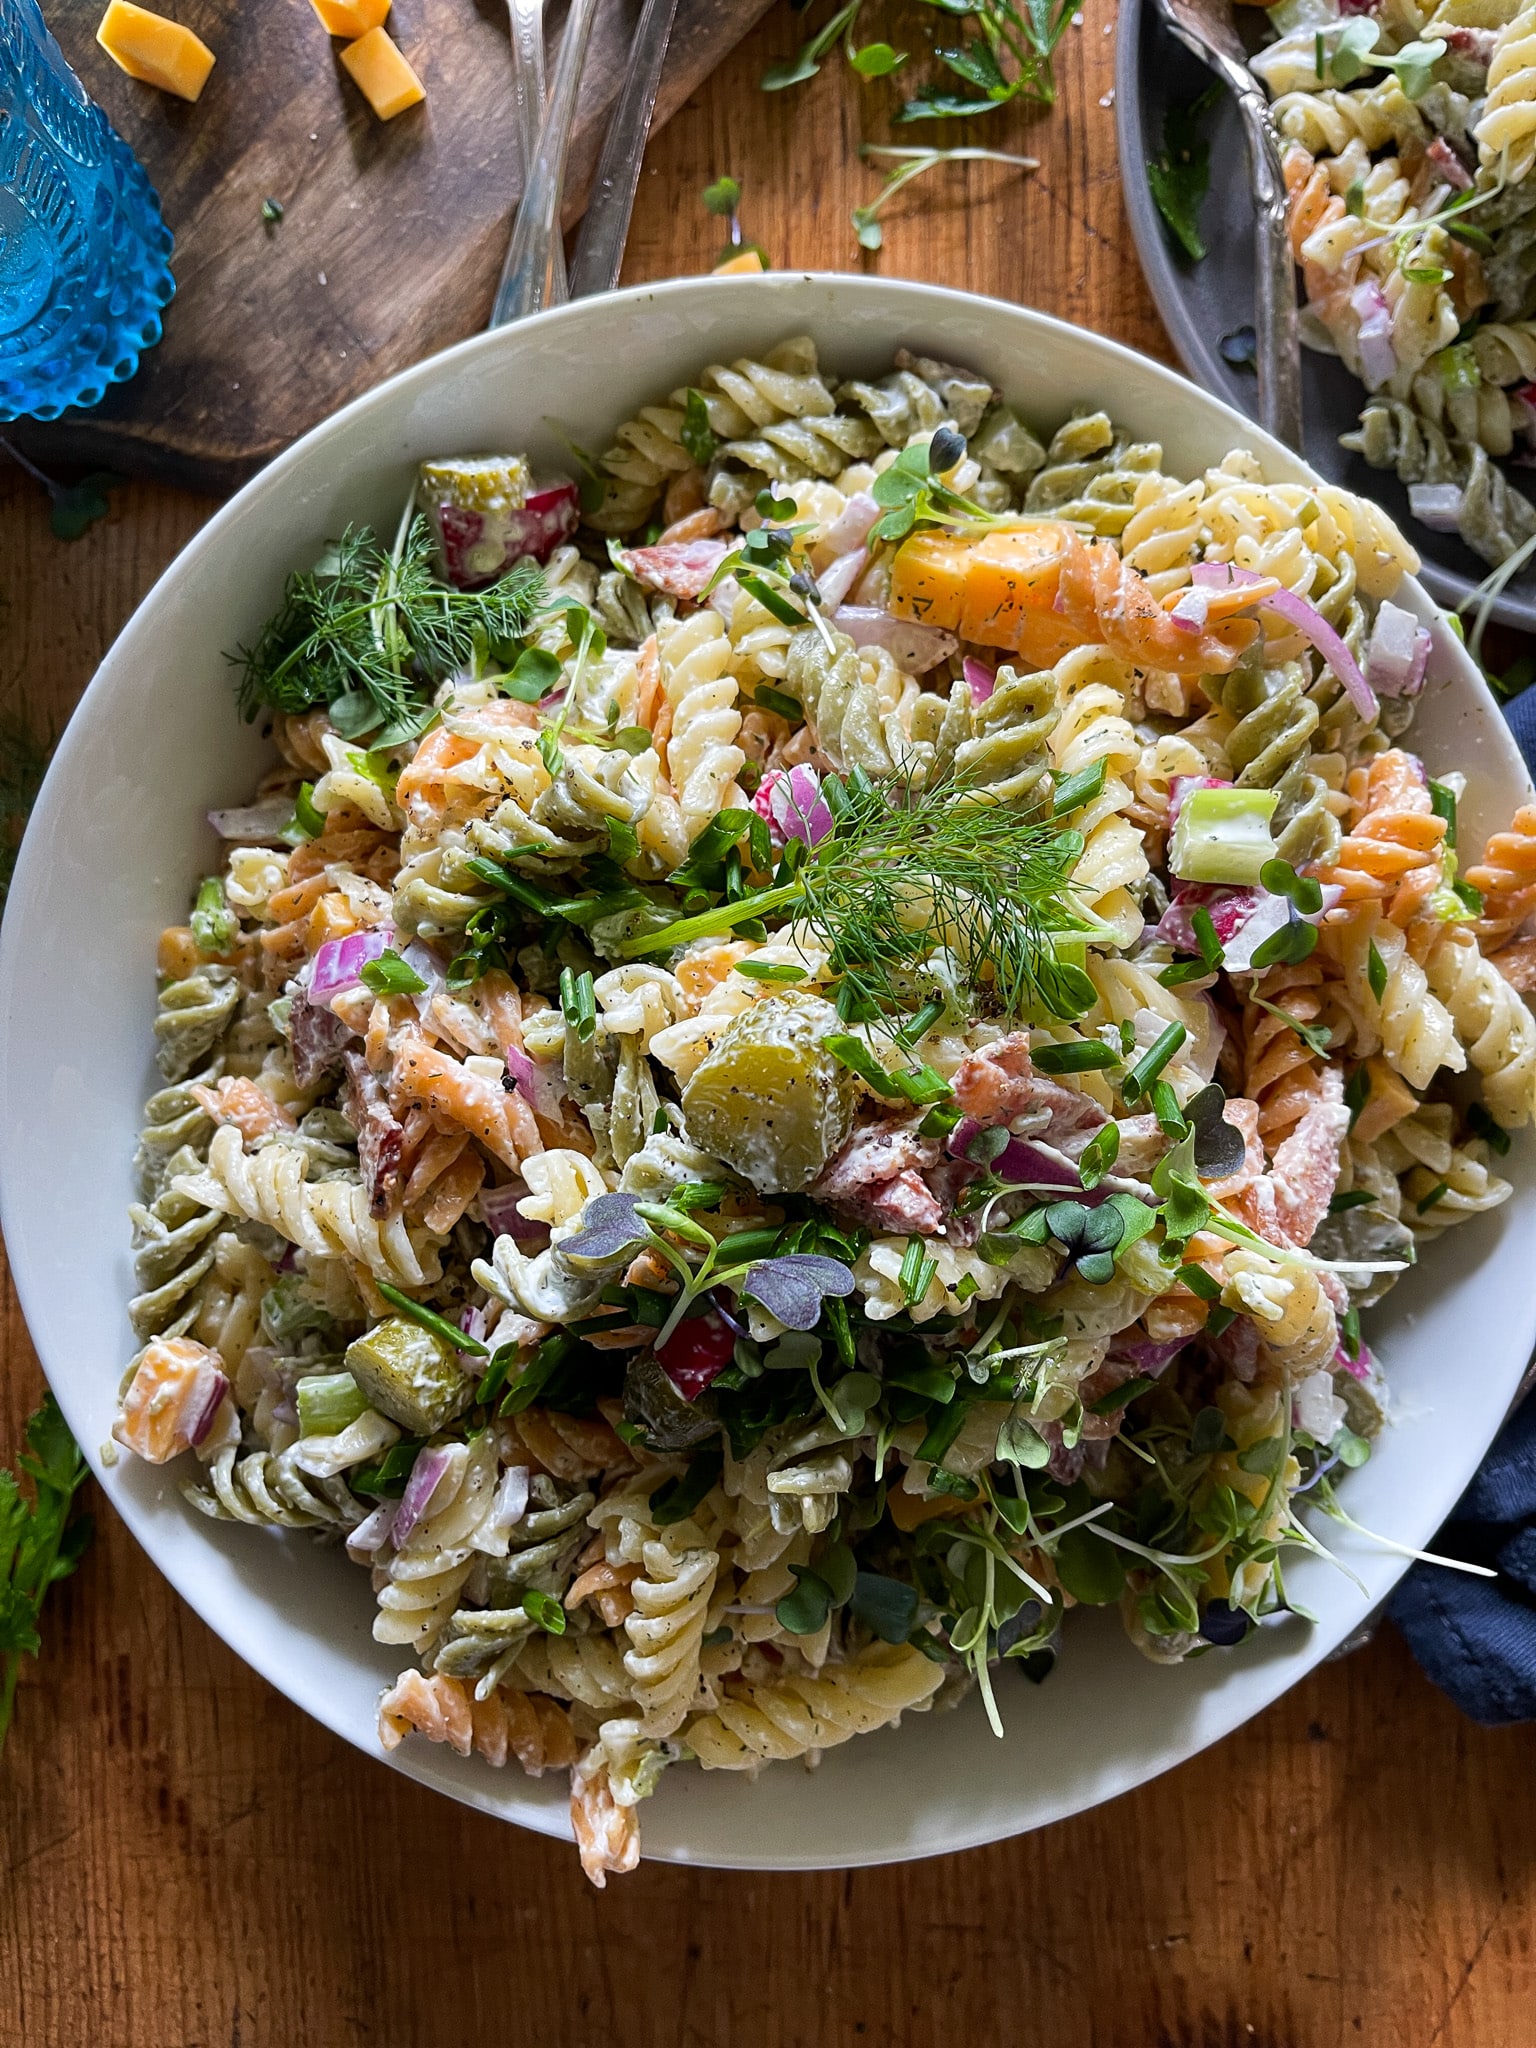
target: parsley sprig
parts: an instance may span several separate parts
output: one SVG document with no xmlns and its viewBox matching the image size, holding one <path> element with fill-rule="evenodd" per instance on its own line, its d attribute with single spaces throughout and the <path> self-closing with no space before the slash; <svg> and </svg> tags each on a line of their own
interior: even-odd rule
<svg viewBox="0 0 1536 2048">
<path fill-rule="evenodd" d="M 32 1500 L 29 1506 L 17 1475 L 0 1468 L 0 1749 L 10 1727 L 22 1659 L 40 1653 L 40 1613 L 49 1586 L 73 1572 L 91 1538 L 94 1523 L 89 1515 L 71 1515 L 73 1500 L 88 1471 L 51 1392 L 26 1426 L 27 1451 L 18 1458 L 19 1473 L 31 1480 Z"/>
</svg>

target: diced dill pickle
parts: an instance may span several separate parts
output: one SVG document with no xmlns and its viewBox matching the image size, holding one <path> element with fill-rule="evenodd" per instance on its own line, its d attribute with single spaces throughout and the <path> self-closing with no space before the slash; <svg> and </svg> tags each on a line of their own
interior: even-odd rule
<svg viewBox="0 0 1536 2048">
<path fill-rule="evenodd" d="M 374 1408 L 413 1434 L 427 1436 L 442 1428 L 471 1402 L 476 1380 L 464 1371 L 452 1346 L 429 1330 L 404 1317 L 392 1317 L 366 1332 L 349 1346 L 344 1359 L 347 1368 Z"/>
<path fill-rule="evenodd" d="M 842 1143 L 852 1123 L 856 1091 L 851 1077 L 824 1047 L 823 1040 L 839 1028 L 836 1012 L 825 1002 L 810 996 L 788 995 L 763 999 L 737 1017 L 689 1080 L 681 1101 L 691 1142 L 722 1160 L 763 1192 L 794 1192 L 809 1186 Z"/>
</svg>

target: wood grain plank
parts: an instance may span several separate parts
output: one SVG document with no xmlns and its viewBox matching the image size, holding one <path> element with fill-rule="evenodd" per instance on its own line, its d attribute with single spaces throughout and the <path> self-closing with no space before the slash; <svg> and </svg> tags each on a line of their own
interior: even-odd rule
<svg viewBox="0 0 1536 2048">
<path fill-rule="evenodd" d="M 176 289 L 161 342 L 94 411 L 17 429 L 19 442 L 41 463 L 79 461 L 209 489 L 229 490 L 292 439 L 379 380 L 486 325 L 522 180 L 511 124 L 511 62 L 504 0 L 400 0 L 387 24 L 423 76 L 427 102 L 385 125 L 370 115 L 306 0 L 185 0 L 177 16 L 202 35 L 219 59 L 201 100 L 191 107 L 125 77 L 94 42 L 102 0 L 60 0 L 48 16 L 67 58 L 145 165 L 175 236 Z M 599 10 L 585 70 L 568 183 L 567 218 L 578 218 L 626 66 L 638 0 L 611 0 Z M 655 117 L 663 125 L 763 12 L 770 0 L 680 0 L 672 50 Z M 260 205 L 269 194 L 286 208 L 280 226 L 263 226 Z"/>
<path fill-rule="evenodd" d="M 1536 1730 L 1472 1728 L 1426 1685 L 1391 1632 L 1306 1683 L 1217 1749 L 1116 1803 L 1015 1843 L 896 1869 L 810 1876 L 729 1875 L 650 1866 L 593 1894 L 567 1850 L 455 1807 L 347 1749 L 249 1672 L 177 1601 L 110 1517 L 80 1575 L 60 1588 L 0 1774 L 0 2042 L 102 2048 L 448 2048 L 507 2036 L 545 2048 L 820 2048 L 953 2048 L 956 2041 L 1101 2048 L 1529 2048 L 1536 1973 Z M 923 276 L 1023 300 L 1167 357 L 1126 240 L 1109 110 L 1112 0 L 1094 0 L 1063 54 L 1061 104 L 1048 122 L 1002 115 L 992 143 L 1042 157 L 1032 182 L 993 165 L 943 171 L 897 201 L 878 257 L 857 252 L 847 216 L 878 184 L 852 154 L 886 98 L 832 66 L 798 97 L 763 98 L 755 87 L 764 63 L 793 46 L 800 19 L 778 9 L 652 145 L 629 254 L 630 280 L 704 269 L 720 237 L 696 193 L 726 169 L 744 177 L 746 227 L 781 263 Z M 0 474 L 0 684 L 62 717 L 141 592 L 207 513 L 207 502 L 145 484 L 116 495 L 112 520 L 71 547 L 52 541 L 31 486 Z M 0 1443 L 13 1444 L 42 1383 L 7 1279 L 0 1284 Z"/>
</svg>

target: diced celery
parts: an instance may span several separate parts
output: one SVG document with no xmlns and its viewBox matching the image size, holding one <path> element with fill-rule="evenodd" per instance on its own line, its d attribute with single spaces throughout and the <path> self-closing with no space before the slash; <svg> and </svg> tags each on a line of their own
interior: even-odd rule
<svg viewBox="0 0 1536 2048">
<path fill-rule="evenodd" d="M 310 1375 L 296 1382 L 295 1397 L 302 1437 L 338 1435 L 368 1410 L 369 1402 L 351 1372 Z"/>
<path fill-rule="evenodd" d="M 1272 789 L 1204 788 L 1188 792 L 1179 811 L 1170 851 L 1170 868 L 1179 879 L 1204 884 L 1258 885 L 1263 864 L 1277 856 L 1269 825 L 1279 799 Z"/>
<path fill-rule="evenodd" d="M 470 1403 L 477 1379 L 464 1371 L 455 1349 L 435 1333 L 404 1317 L 393 1317 L 372 1328 L 348 1346 L 345 1363 L 373 1407 L 414 1435 L 428 1436 L 442 1428 Z"/>
</svg>

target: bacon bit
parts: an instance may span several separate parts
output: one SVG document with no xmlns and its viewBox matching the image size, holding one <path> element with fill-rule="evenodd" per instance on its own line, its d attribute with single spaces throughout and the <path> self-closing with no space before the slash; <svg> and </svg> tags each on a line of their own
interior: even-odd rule
<svg viewBox="0 0 1536 2048">
<path fill-rule="evenodd" d="M 1012 1033 L 963 1061 L 952 1080 L 956 1103 L 965 1113 L 990 1126 L 1012 1126 L 1022 1117 L 1046 1111 L 1051 1120 L 1045 1129 L 1035 1133 L 1053 1144 L 1085 1130 L 1098 1130 L 1107 1120 L 1104 1113 L 1088 1095 L 1033 1071 L 1027 1033 Z"/>
<path fill-rule="evenodd" d="M 715 538 L 702 538 L 683 541 L 658 543 L 649 547 L 619 550 L 616 558 L 622 567 L 639 581 L 676 600 L 699 601 L 729 550 L 725 542 Z"/>
<path fill-rule="evenodd" d="M 389 1109 L 383 1084 L 360 1053 L 351 1050 L 343 1055 L 347 1075 L 342 1106 L 356 1133 L 359 1164 L 372 1216 L 379 1219 L 389 1215 L 399 1193 L 405 1130 Z"/>
<path fill-rule="evenodd" d="M 1425 152 L 1426 159 L 1442 174 L 1447 184 L 1459 192 L 1469 190 L 1473 182 L 1472 175 L 1455 150 L 1443 136 L 1437 136 Z"/>
<path fill-rule="evenodd" d="M 252 1080 L 242 1077 L 224 1076 L 213 1087 L 195 1083 L 189 1091 L 216 1123 L 236 1127 L 249 1144 L 273 1130 L 296 1128 L 295 1120 L 289 1111 L 270 1097 Z"/>
<path fill-rule="evenodd" d="M 899 1233 L 932 1235 L 942 1226 L 945 1211 L 924 1176 L 938 1169 L 943 1154 L 937 1142 L 918 1137 L 915 1123 L 883 1120 L 856 1128 L 811 1189 L 815 1197 L 868 1227 Z"/>
</svg>

